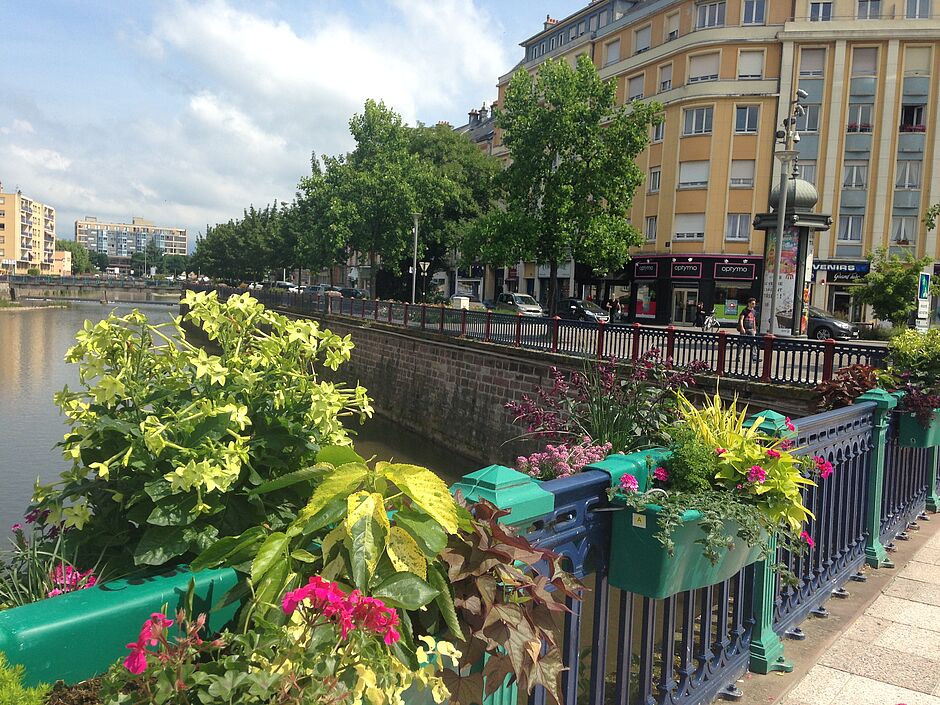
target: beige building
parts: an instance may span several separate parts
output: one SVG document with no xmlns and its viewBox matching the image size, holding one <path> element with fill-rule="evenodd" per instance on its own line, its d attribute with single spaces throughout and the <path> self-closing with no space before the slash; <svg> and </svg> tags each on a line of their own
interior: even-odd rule
<svg viewBox="0 0 940 705">
<path fill-rule="evenodd" d="M 101 221 L 92 216 L 75 221 L 75 240 L 84 245 L 91 253 L 102 252 L 118 263 L 126 263 L 136 252 L 143 252 L 149 242 L 153 242 L 166 255 L 186 255 L 188 250 L 187 230 L 183 229 L 156 225 L 151 221 L 133 216 L 131 224 Z"/>
<path fill-rule="evenodd" d="M 18 191 L 14 193 L 5 193 L 0 187 L 0 268 L 3 272 L 24 275 L 33 270 L 45 275 L 52 274 L 55 249 L 55 239 L 56 213 L 54 208 L 29 198 Z"/>
<path fill-rule="evenodd" d="M 68 250 L 57 250 L 54 254 L 52 273 L 59 276 L 70 276 L 72 273 L 72 253 Z"/>
<path fill-rule="evenodd" d="M 599 0 L 560 20 L 547 19 L 542 31 L 522 43 L 526 56 L 519 66 L 533 72 L 548 57 L 572 61 L 589 55 L 604 78 L 617 82 L 619 101 L 656 100 L 664 104 L 664 123 L 653 131 L 651 146 L 638 158 L 648 180 L 635 199 L 630 218 L 646 235 L 646 244 L 635 252 L 633 262 L 613 280 L 583 280 L 624 301 L 634 321 L 688 322 L 699 299 L 725 319 L 733 318 L 750 295 L 758 296 L 763 257 L 763 235 L 751 228 L 755 214 L 768 211 L 767 195 L 781 168 L 773 157 L 776 132 L 797 89 L 806 91 L 806 115 L 799 119 L 799 175 L 816 185 L 820 195 L 819 211 L 832 214 L 834 226 L 816 239 L 813 304 L 858 319 L 863 313 L 851 305 L 851 283 L 867 270 L 866 255 L 879 246 L 939 258 L 937 232 L 926 232 L 920 221 L 929 204 L 940 202 L 940 94 L 940 0 L 794 0 Z M 501 286 L 537 293 L 545 288 L 536 276 L 512 281 L 507 267 Z M 512 71 L 499 79 L 501 102 Z M 493 153 L 506 155 L 497 130 Z"/>
</svg>

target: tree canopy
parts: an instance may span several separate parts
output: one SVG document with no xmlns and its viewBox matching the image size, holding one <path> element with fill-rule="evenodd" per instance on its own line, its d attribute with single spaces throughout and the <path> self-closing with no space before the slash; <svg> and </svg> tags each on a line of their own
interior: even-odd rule
<svg viewBox="0 0 940 705">
<path fill-rule="evenodd" d="M 617 107 L 615 83 L 602 80 L 590 59 L 582 55 L 574 68 L 565 60 L 546 60 L 534 77 L 522 68 L 510 80 L 502 109 L 497 114 L 497 125 L 502 131 L 511 162 L 500 176 L 504 207 L 483 218 L 465 241 L 465 254 L 496 265 L 527 259 L 550 265 L 548 300 L 554 311 L 558 264 L 571 258 L 600 270 L 620 269 L 629 259 L 629 248 L 643 243 L 642 233 L 630 222 L 628 214 L 635 193 L 645 177 L 634 158 L 649 145 L 650 127 L 659 120 L 662 107 L 655 103 L 636 102 Z"/>
<path fill-rule="evenodd" d="M 90 272 L 94 269 L 89 252 L 81 243 L 73 240 L 56 240 L 56 250 L 71 252 L 71 274 L 78 274 Z"/>
<path fill-rule="evenodd" d="M 868 256 L 872 268 L 855 289 L 854 297 L 856 301 L 872 306 L 878 319 L 891 322 L 895 327 L 905 327 L 916 309 L 920 272 L 934 261 L 929 257 L 917 259 L 908 251 L 902 256 L 892 254 L 885 248 L 880 248 Z"/>
</svg>

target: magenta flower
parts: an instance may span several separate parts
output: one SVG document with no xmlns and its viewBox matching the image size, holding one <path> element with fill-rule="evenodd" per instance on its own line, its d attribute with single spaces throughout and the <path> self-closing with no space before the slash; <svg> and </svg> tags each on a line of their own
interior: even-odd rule
<svg viewBox="0 0 940 705">
<path fill-rule="evenodd" d="M 778 459 L 781 457 L 781 453 L 773 449 L 767 449 L 766 452 L 767 457 L 773 459 Z"/>
<path fill-rule="evenodd" d="M 718 447 L 715 451 L 716 455 L 720 456 L 726 453 L 727 449 Z"/>
<path fill-rule="evenodd" d="M 813 539 L 805 529 L 801 534 L 800 537 L 810 548 L 815 548 L 815 543 Z"/>
<path fill-rule="evenodd" d="M 628 493 L 634 493 L 638 491 L 639 487 L 636 477 L 630 474 L 624 474 L 620 479 L 620 486 L 622 490 Z"/>
<path fill-rule="evenodd" d="M 833 464 L 822 456 L 814 456 L 813 460 L 814 460 L 818 472 L 823 479 L 828 479 L 834 471 L 834 467 Z"/>
<path fill-rule="evenodd" d="M 132 651 L 126 658 L 123 663 L 124 667 L 132 674 L 139 675 L 145 671 L 147 667 L 146 649 L 138 648 L 138 643 L 129 643 L 126 647 Z"/>
<path fill-rule="evenodd" d="M 762 484 L 766 479 L 766 472 L 760 465 L 753 465 L 749 471 L 747 477 L 748 482 L 755 484 Z"/>
<path fill-rule="evenodd" d="M 132 651 L 124 661 L 125 668 L 131 673 L 137 675 L 143 673 L 147 666 L 147 646 L 157 646 L 164 631 L 173 625 L 174 621 L 167 618 L 164 614 L 156 612 L 143 624 L 137 641 L 129 643 L 125 646 Z"/>
<path fill-rule="evenodd" d="M 17 532 L 22 531 L 23 526 L 19 523 L 14 523 L 11 527 L 11 531 L 13 532 Z"/>
<path fill-rule="evenodd" d="M 788 439 L 784 439 L 780 444 L 780 448 L 785 451 L 789 450 L 795 446 L 795 441 Z"/>
<path fill-rule="evenodd" d="M 796 432 L 796 428 L 795 426 L 790 418 L 791 417 L 786 417 L 785 420 L 785 425 L 788 430 L 792 432 Z"/>
<path fill-rule="evenodd" d="M 653 473 L 653 477 L 656 481 L 663 482 L 667 482 L 669 478 L 669 474 L 666 468 L 660 466 L 655 469 Z"/>
</svg>

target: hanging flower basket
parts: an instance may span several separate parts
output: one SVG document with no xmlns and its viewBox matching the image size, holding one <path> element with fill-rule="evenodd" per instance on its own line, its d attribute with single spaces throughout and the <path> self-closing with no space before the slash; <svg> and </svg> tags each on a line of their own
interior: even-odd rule
<svg viewBox="0 0 940 705">
<path fill-rule="evenodd" d="M 704 535 L 699 525 L 701 514 L 696 511 L 687 511 L 683 517 L 683 524 L 673 532 L 674 551 L 672 556 L 655 536 L 660 530 L 658 519 L 659 506 L 650 504 L 644 513 L 638 513 L 629 508 L 613 513 L 609 577 L 610 584 L 621 589 L 655 599 L 661 599 L 678 593 L 719 583 L 731 577 L 760 558 L 761 548 L 760 543 L 752 547 L 738 537 L 731 550 L 723 550 L 717 562 L 713 563 L 704 555 L 700 541 Z M 726 527 L 728 536 L 737 536 L 738 525 L 730 520 Z"/>
<path fill-rule="evenodd" d="M 917 448 L 927 448 L 940 446 L 940 409 L 935 409 L 928 424 L 924 425 L 914 412 L 902 412 L 900 416 L 898 434 L 898 442 L 902 447 Z"/>
</svg>

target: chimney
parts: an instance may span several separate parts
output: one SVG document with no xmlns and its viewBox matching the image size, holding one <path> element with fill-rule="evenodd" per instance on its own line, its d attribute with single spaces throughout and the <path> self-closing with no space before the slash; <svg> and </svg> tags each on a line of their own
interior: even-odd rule
<svg viewBox="0 0 940 705">
<path fill-rule="evenodd" d="M 470 127 L 476 126 L 479 122 L 479 113 L 475 110 L 471 110 L 468 114 L 469 119 L 468 123 Z"/>
<path fill-rule="evenodd" d="M 486 121 L 488 118 L 488 110 L 485 101 L 479 111 L 479 119 L 481 123 Z"/>
<path fill-rule="evenodd" d="M 545 21 L 543 30 L 547 30 L 551 27 L 556 25 L 558 22 L 558 20 L 553 18 L 549 15 L 546 15 L 546 19 Z"/>
</svg>

